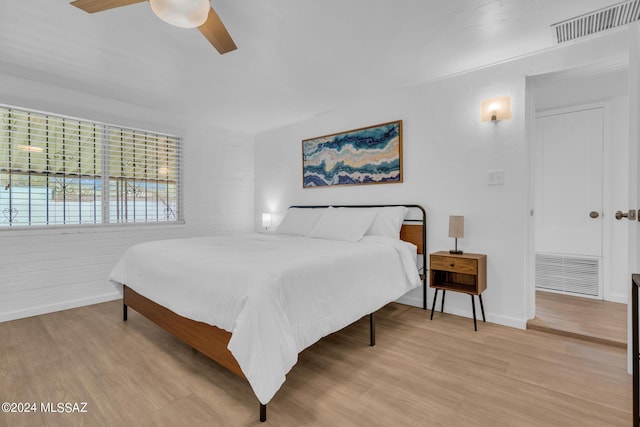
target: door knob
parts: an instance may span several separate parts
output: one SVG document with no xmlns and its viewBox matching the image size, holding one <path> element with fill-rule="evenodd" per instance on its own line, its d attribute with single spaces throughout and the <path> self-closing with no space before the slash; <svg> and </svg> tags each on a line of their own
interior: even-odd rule
<svg viewBox="0 0 640 427">
<path fill-rule="evenodd" d="M 615 213 L 615 217 L 618 221 L 619 220 L 623 218 L 627 218 L 632 221 L 636 221 L 636 210 L 630 210 L 627 212 L 618 211 Z"/>
<path fill-rule="evenodd" d="M 595 211 L 591 211 L 589 214 L 590 217 L 595 219 L 599 217 L 599 212 Z"/>
</svg>

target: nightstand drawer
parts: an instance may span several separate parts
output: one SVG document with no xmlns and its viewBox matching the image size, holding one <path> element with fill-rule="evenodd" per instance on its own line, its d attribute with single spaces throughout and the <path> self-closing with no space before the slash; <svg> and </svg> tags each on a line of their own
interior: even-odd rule
<svg viewBox="0 0 640 427">
<path fill-rule="evenodd" d="M 432 255 L 430 260 L 431 270 L 439 270 L 459 273 L 472 274 L 477 274 L 478 270 L 477 265 L 477 260 L 473 259 L 467 259 L 455 257 L 439 256 Z"/>
</svg>

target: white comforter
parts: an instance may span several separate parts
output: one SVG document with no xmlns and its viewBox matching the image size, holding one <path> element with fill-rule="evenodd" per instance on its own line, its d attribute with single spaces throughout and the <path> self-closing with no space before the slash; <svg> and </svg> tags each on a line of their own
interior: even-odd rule
<svg viewBox="0 0 640 427">
<path fill-rule="evenodd" d="M 358 243 L 308 238 L 286 235 L 253 233 L 249 234 L 229 234 L 197 238 L 156 241 L 136 245 L 127 250 L 110 274 L 112 280 L 126 285 L 142 295 L 182 316 L 216 326 L 233 333 L 228 348 L 235 357 L 261 403 L 267 404 L 283 383 L 288 372 L 296 363 L 298 353 L 321 338 L 344 327 L 401 296 L 421 284 L 415 262 L 415 247 L 396 239 L 368 236 Z"/>
</svg>

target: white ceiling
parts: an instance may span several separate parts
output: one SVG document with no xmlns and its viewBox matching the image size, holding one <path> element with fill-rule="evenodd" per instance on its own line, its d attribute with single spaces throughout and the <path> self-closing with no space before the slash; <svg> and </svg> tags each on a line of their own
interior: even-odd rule
<svg viewBox="0 0 640 427">
<path fill-rule="evenodd" d="M 179 29 L 164 23 L 153 14 L 147 2 L 90 15 L 70 5 L 68 0 L 0 0 L 0 72 L 159 110 L 189 116 L 227 129 L 255 133 L 318 115 L 343 101 L 376 91 L 418 83 L 552 47 L 550 24 L 612 4 L 615 0 L 240 0 L 213 0 L 212 3 L 238 46 L 238 50 L 220 56 L 196 29 Z"/>
</svg>

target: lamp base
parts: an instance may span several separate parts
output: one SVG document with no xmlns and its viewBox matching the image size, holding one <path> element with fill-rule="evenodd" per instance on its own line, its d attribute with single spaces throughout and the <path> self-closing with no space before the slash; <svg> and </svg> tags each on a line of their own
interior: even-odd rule
<svg viewBox="0 0 640 427">
<path fill-rule="evenodd" d="M 463 252 L 462 250 L 458 250 L 457 240 L 457 236 L 455 239 L 455 249 L 453 250 L 449 250 L 450 254 L 454 254 L 459 255 L 463 254 Z"/>
</svg>

